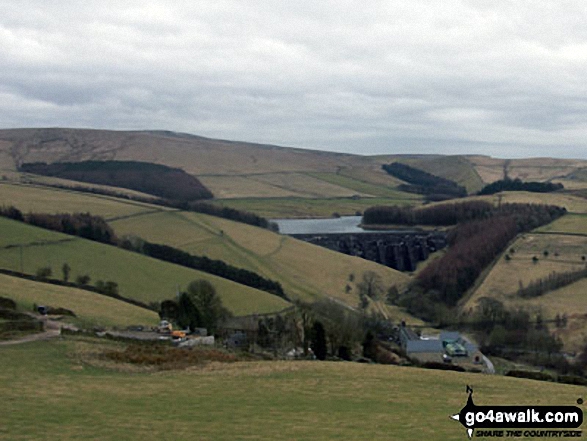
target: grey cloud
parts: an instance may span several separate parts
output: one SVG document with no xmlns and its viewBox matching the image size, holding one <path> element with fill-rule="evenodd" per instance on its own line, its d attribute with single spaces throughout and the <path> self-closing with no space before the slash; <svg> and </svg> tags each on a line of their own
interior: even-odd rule
<svg viewBox="0 0 587 441">
<path fill-rule="evenodd" d="M 549 2 L 430 2 L 426 1 L 361 3 L 354 1 L 294 2 L 209 0 L 197 2 L 128 1 L 123 3 L 110 1 L 7 1 L 0 4 L 0 61 L 5 68 L 0 73 L 0 92 L 4 105 L 0 111 L 0 127 L 52 125 L 120 129 L 168 129 L 216 137 L 315 148 L 368 153 L 407 152 L 484 153 L 505 157 L 519 151 L 529 156 L 587 156 L 583 143 L 587 134 L 587 14 L 581 1 Z"/>
</svg>

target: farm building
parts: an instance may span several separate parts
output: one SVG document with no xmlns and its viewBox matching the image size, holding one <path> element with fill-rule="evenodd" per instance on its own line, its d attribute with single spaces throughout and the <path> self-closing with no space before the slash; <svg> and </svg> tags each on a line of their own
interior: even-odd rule
<svg viewBox="0 0 587 441">
<path fill-rule="evenodd" d="M 400 327 L 400 344 L 408 356 L 423 362 L 429 361 L 444 362 L 452 362 L 456 364 L 471 364 L 478 365 L 482 363 L 483 357 L 477 346 L 469 341 L 457 332 L 441 332 L 440 335 L 428 336 L 420 336 L 407 326 Z"/>
</svg>

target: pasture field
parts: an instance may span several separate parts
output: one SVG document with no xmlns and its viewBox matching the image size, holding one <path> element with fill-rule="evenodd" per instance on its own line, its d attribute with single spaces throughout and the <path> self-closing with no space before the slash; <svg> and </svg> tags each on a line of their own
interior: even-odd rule
<svg viewBox="0 0 587 441">
<path fill-rule="evenodd" d="M 469 160 L 462 156 L 423 156 L 415 158 L 406 158 L 398 157 L 395 160 L 423 170 L 427 172 L 453 181 L 465 187 L 469 193 L 474 193 L 480 190 L 484 185 L 483 181 Z"/>
<path fill-rule="evenodd" d="M 516 295 L 520 282 L 525 286 L 540 278 L 545 278 L 553 272 L 562 273 L 581 269 L 586 266 L 581 256 L 587 255 L 587 236 L 574 236 L 563 234 L 526 234 L 519 237 L 507 251 L 502 255 L 476 290 L 462 305 L 463 310 L 475 307 L 481 297 L 492 297 L 511 307 L 523 307 L 534 312 L 541 311 L 544 319 L 554 319 L 557 314 L 567 314 L 570 320 L 587 315 L 587 306 L 586 285 L 584 280 L 538 297 L 529 299 L 520 298 Z M 574 350 L 587 334 L 587 328 L 570 338 L 564 340 L 567 350 Z M 539 259 L 537 263 L 533 263 L 532 259 L 535 255 Z M 509 262 L 505 258 L 506 252 L 511 256 Z M 567 332 L 561 337 L 571 337 Z M 543 255 L 548 250 L 548 256 Z M 513 248 L 515 253 L 509 252 Z"/>
<path fill-rule="evenodd" d="M 449 418 L 466 404 L 465 385 L 473 386 L 476 405 L 575 405 L 586 389 L 582 387 L 487 375 L 425 370 L 415 368 L 338 362 L 276 361 L 217 363 L 181 370 L 150 373 L 108 369 L 86 362 L 94 353 L 119 346 L 114 343 L 99 342 L 72 337 L 62 339 L 0 348 L 0 398 L 3 404 L 0 438 L 15 440 L 75 439 L 126 440 L 153 440 L 194 439 L 209 441 L 242 439 L 277 440 L 367 440 L 374 439 L 412 440 L 416 439 L 460 441 L 467 438 L 464 427 Z"/>
<path fill-rule="evenodd" d="M 334 183 L 323 180 L 309 174 L 301 173 L 282 173 L 280 174 L 249 175 L 249 179 L 262 182 L 294 192 L 300 197 L 321 198 L 350 197 L 355 195 L 364 196 L 356 191 Z"/>
<path fill-rule="evenodd" d="M 119 236 L 130 234 L 158 243 L 165 243 L 199 255 L 206 255 L 255 272 L 280 282 L 288 295 L 309 300 L 325 296 L 335 298 L 355 307 L 358 303 L 358 293 L 345 293 L 349 275 L 354 274 L 358 280 L 365 271 L 372 270 L 380 274 L 386 287 L 393 285 L 403 286 L 409 280 L 407 275 L 362 259 L 343 255 L 258 228 L 206 215 L 154 208 L 146 204 L 138 204 L 139 211 L 124 212 L 126 201 L 119 201 L 114 198 L 106 198 L 109 213 L 114 216 L 109 222 Z M 178 283 L 181 289 L 194 278 L 211 279 L 223 297 L 224 303 L 236 314 L 262 313 L 280 310 L 287 306 L 281 299 L 263 292 L 197 271 L 162 262 L 112 247 L 40 230 L 20 230 L 23 226 L 10 233 L 9 238 L 22 233 L 20 239 L 7 243 L 0 242 L 0 246 L 14 246 L 0 251 L 0 266 L 20 271 L 20 248 L 14 245 L 31 244 L 23 248 L 24 272 L 34 274 L 39 267 L 50 266 L 55 276 L 59 277 L 63 263 L 67 262 L 72 268 L 72 277 L 88 273 L 94 280 L 112 280 L 119 284 L 121 294 L 146 302 L 165 299 L 175 295 Z M 51 189 L 47 193 L 63 199 L 62 207 L 68 207 L 68 195 L 73 195 L 78 205 L 70 211 L 82 210 L 100 214 L 106 211 L 101 204 L 103 199 L 84 194 Z M 10 199 L 10 203 L 22 208 L 22 204 L 29 205 L 33 211 L 66 211 L 47 204 L 43 197 L 46 190 L 23 186 L 27 199 Z M 42 244 L 32 245 L 31 242 L 49 242 L 64 241 L 54 244 Z M 31 239 L 40 234 L 40 239 Z"/>
<path fill-rule="evenodd" d="M 357 194 L 361 194 L 369 196 L 396 199 L 407 199 L 415 201 L 423 200 L 421 196 L 400 191 L 396 189 L 396 185 L 379 185 L 349 177 L 342 174 L 330 173 L 311 173 L 311 175 L 319 179 L 353 190 Z"/>
<path fill-rule="evenodd" d="M 569 213 L 576 213 L 587 214 L 587 199 L 564 193 L 552 192 L 554 193 L 541 193 L 519 192 L 502 192 L 502 202 L 507 203 L 524 203 L 547 204 L 555 205 L 565 207 Z"/>
<path fill-rule="evenodd" d="M 508 177 L 512 179 L 519 178 L 524 181 L 541 181 L 556 180 L 573 173 L 585 166 L 585 160 L 546 158 L 538 158 L 516 159 L 507 160 L 478 155 L 465 156 L 473 165 L 477 173 L 486 184 L 497 180 L 504 179 L 506 171 Z"/>
<path fill-rule="evenodd" d="M 256 198 L 294 197 L 299 194 L 294 191 L 277 187 L 268 183 L 252 179 L 245 176 L 215 176 L 202 176 L 198 177 L 205 186 L 211 190 L 217 199 L 257 197 Z"/>
<path fill-rule="evenodd" d="M 75 189 L 75 187 L 82 187 L 88 190 L 99 190 L 121 194 L 131 197 L 146 199 L 156 199 L 156 196 L 130 189 L 119 187 L 115 187 L 108 185 L 95 184 L 86 182 L 74 181 L 67 179 L 38 175 L 28 173 L 16 172 L 11 180 L 25 184 L 30 184 L 44 186 L 49 186 L 70 187 L 71 189 Z"/>
<path fill-rule="evenodd" d="M 319 199 L 315 198 L 268 198 L 226 199 L 213 202 L 221 206 L 225 206 L 241 210 L 249 211 L 270 219 L 275 218 L 326 218 L 331 217 L 336 213 L 340 215 L 354 215 L 362 212 L 367 208 L 377 205 L 419 205 L 421 201 L 416 194 L 412 199 L 406 197 L 404 192 L 400 198 L 360 197 Z"/>
<path fill-rule="evenodd" d="M 13 299 L 21 310 L 32 311 L 33 305 L 45 305 L 69 309 L 76 314 L 76 318 L 68 317 L 66 321 L 90 329 L 95 326 L 106 327 L 126 327 L 132 325 L 138 325 L 155 326 L 158 322 L 159 318 L 156 313 L 106 296 L 83 290 L 27 280 L 0 274 L 0 296 Z"/>
<path fill-rule="evenodd" d="M 461 185 L 465 186 L 470 193 L 478 191 L 483 186 L 483 182 L 472 165 L 466 157 L 462 156 L 422 155 L 380 155 L 371 157 L 381 165 L 396 162 L 400 162 L 425 171 L 432 174 L 454 181 Z"/>
<path fill-rule="evenodd" d="M 567 193 L 562 192 L 544 193 L 522 192 L 501 192 L 493 195 L 473 196 L 459 200 L 463 202 L 471 200 L 482 200 L 490 202 L 497 206 L 501 199 L 501 203 L 518 203 L 541 204 L 555 205 L 563 207 L 567 209 L 568 213 L 573 214 L 587 214 L 587 199 Z"/>
<path fill-rule="evenodd" d="M 265 292 L 242 285 L 199 271 L 164 262 L 142 255 L 111 246 L 45 230 L 0 217 L 0 229 L 4 233 L 0 238 L 0 267 L 15 271 L 21 270 L 25 273 L 34 275 L 40 267 L 51 267 L 54 278 L 62 278 L 62 265 L 67 262 L 71 269 L 70 280 L 75 281 L 77 276 L 86 274 L 91 277 L 91 284 L 95 284 L 97 280 L 118 282 L 120 295 L 138 300 L 146 303 L 175 298 L 178 289 L 185 289 L 190 282 L 197 279 L 209 280 L 216 288 L 226 307 L 237 315 L 280 311 L 289 305 L 286 301 Z"/>
<path fill-rule="evenodd" d="M 587 236 L 587 214 L 568 214 L 555 221 L 536 230 L 537 232 L 552 233 L 583 235 Z"/>
<path fill-rule="evenodd" d="M 26 185 L 0 182 L 0 205 L 13 205 L 25 213 L 30 212 L 63 213 L 84 212 L 89 211 L 93 214 L 108 218 L 131 216 L 141 213 L 165 210 L 165 208 L 148 204 L 106 196 L 77 192 L 73 190 L 58 189 L 33 185 Z"/>
<path fill-rule="evenodd" d="M 325 296 L 338 299 L 352 306 L 358 305 L 358 294 L 349 280 L 351 274 L 355 275 L 355 282 L 359 281 L 365 271 L 374 271 L 380 275 L 385 287 L 393 285 L 403 286 L 408 280 L 408 275 L 363 259 L 338 253 L 262 229 L 196 213 L 159 213 L 115 221 L 110 223 L 119 235 L 132 233 L 156 243 L 165 243 L 192 253 L 223 260 L 236 266 L 258 272 L 269 278 L 280 281 L 286 292 L 294 297 L 310 300 Z M 347 294 L 344 289 L 348 283 L 353 290 Z"/>
<path fill-rule="evenodd" d="M 567 272 L 582 269 L 585 265 L 580 256 L 587 254 L 587 237 L 550 234 L 524 234 L 516 240 L 508 250 L 503 254 L 471 298 L 467 302 L 466 307 L 472 306 L 482 297 L 491 297 L 508 302 L 523 304 L 531 301 L 524 299 L 518 299 L 515 295 L 520 282 L 525 286 L 540 278 L 544 278 L 553 272 Z M 577 311 L 575 305 L 560 301 L 557 311 L 548 311 L 553 313 Z M 510 256 L 509 262 L 504 257 L 507 252 Z M 539 259 L 537 263 L 533 263 L 534 256 Z M 538 301 L 546 296 L 542 296 L 533 300 Z M 544 251 L 548 251 L 548 256 L 544 256 Z M 587 304 L 584 312 L 587 313 Z M 512 248 L 515 252 L 511 253 Z"/>
</svg>

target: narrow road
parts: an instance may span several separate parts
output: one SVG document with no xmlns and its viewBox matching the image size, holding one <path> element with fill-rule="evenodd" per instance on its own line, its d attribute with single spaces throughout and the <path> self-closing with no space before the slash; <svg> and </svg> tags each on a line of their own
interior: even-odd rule
<svg viewBox="0 0 587 441">
<path fill-rule="evenodd" d="M 28 343 L 28 342 L 41 341 L 52 339 L 60 336 L 62 327 L 66 327 L 70 329 L 76 329 L 72 326 L 55 320 L 49 319 L 45 317 L 41 317 L 40 320 L 44 322 L 44 327 L 45 331 L 39 333 L 33 334 L 28 335 L 23 337 L 11 340 L 0 341 L 0 346 L 5 346 Z"/>
<path fill-rule="evenodd" d="M 486 372 L 489 374 L 495 374 L 495 369 L 493 363 L 484 355 L 483 354 L 483 359 L 486 366 Z"/>
</svg>

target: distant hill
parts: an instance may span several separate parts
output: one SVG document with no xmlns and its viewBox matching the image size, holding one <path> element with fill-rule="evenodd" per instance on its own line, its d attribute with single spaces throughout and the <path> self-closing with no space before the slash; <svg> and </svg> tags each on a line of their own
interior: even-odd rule
<svg viewBox="0 0 587 441">
<path fill-rule="evenodd" d="M 587 186 L 587 182 L 575 178 L 581 175 L 580 169 L 587 169 L 587 161 L 542 158 L 508 160 L 476 155 L 395 155 L 391 146 L 389 155 L 364 156 L 213 139 L 193 135 L 162 131 L 116 131 L 58 128 L 0 130 L 0 176 L 10 180 L 26 179 L 39 183 L 39 178 L 29 175 L 18 174 L 17 168 L 24 163 L 39 162 L 47 163 L 114 160 L 147 162 L 180 169 L 195 177 L 214 194 L 216 203 L 235 208 L 249 210 L 261 215 L 281 217 L 330 216 L 334 213 L 354 214 L 374 205 L 396 205 L 419 204 L 422 197 L 402 191 L 400 187 L 404 182 L 389 175 L 380 167 L 384 164 L 400 162 L 454 182 L 466 188 L 469 194 L 476 193 L 485 185 L 507 176 L 511 179 L 519 178 L 525 181 L 564 181 L 565 188 L 571 188 L 567 183 L 572 176 L 574 185 L 579 191 Z"/>
<path fill-rule="evenodd" d="M 189 201 L 212 198 L 212 193 L 195 177 L 178 168 L 172 168 L 164 165 L 135 161 L 99 161 L 94 160 L 78 162 L 58 162 L 50 164 L 44 163 L 24 163 L 18 169 L 23 172 L 95 184 L 109 185 L 138 191 L 170 200 Z"/>
</svg>

